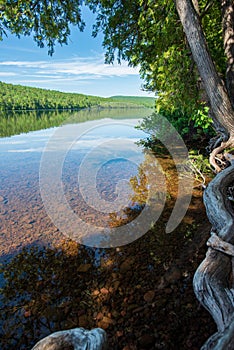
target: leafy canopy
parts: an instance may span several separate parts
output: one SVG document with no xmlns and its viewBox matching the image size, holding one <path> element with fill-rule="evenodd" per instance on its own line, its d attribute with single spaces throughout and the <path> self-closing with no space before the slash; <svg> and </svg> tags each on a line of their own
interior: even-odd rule
<svg viewBox="0 0 234 350">
<path fill-rule="evenodd" d="M 157 103 L 158 109 L 165 109 L 172 112 L 178 110 L 185 114 L 191 114 L 201 106 L 203 110 L 204 94 L 199 76 L 175 8 L 173 0 L 92 0 L 85 0 L 85 4 L 97 15 L 93 33 L 94 37 L 101 30 L 104 34 L 103 46 L 106 50 L 106 62 L 111 63 L 117 58 L 119 62 L 123 59 L 128 61 L 131 66 L 140 65 L 140 72 L 145 81 L 145 87 L 150 90 L 159 92 L 159 99 Z M 82 0 L 44 0 L 40 1 L 36 0 L 29 1 L 15 0 L 0 0 L 0 39 L 9 31 L 18 35 L 32 35 L 37 44 L 41 47 L 47 45 L 51 55 L 54 51 L 55 43 L 66 44 L 70 33 L 70 26 L 75 25 L 82 31 L 85 25 L 81 18 L 81 10 Z M 219 2 L 214 1 L 198 0 L 200 12 L 200 17 L 212 57 L 221 75 L 225 73 L 225 57 L 223 47 L 221 10 Z"/>
<path fill-rule="evenodd" d="M 98 13 L 94 36 L 101 30 L 104 34 L 104 40 L 103 44 L 106 49 L 106 62 L 113 62 L 116 56 L 118 60 L 125 59 L 133 66 L 140 65 L 142 77 L 146 80 L 146 88 L 159 93 L 158 107 L 173 111 L 178 109 L 184 113 L 191 113 L 199 107 L 204 99 L 201 83 L 186 39 L 176 11 L 174 0 L 138 0 L 134 1 L 128 0 L 96 1 L 86 0 L 91 8 Z M 211 54 L 221 74 L 225 73 L 225 57 L 223 48 L 221 10 L 218 2 L 212 1 L 212 6 L 207 6 L 207 1 L 199 0 L 200 16 Z"/>
<path fill-rule="evenodd" d="M 81 0 L 44 0 L 40 1 L 36 0 L 0 0 L 0 38 L 2 41 L 4 34 L 7 35 L 7 31 L 18 36 L 23 35 L 33 35 L 33 38 L 40 48 L 41 47 L 48 46 L 48 52 L 51 56 L 54 51 L 54 47 L 56 43 L 63 44 L 67 44 L 67 41 L 70 34 L 70 25 L 77 25 L 81 32 L 84 28 L 84 23 L 81 18 Z"/>
</svg>

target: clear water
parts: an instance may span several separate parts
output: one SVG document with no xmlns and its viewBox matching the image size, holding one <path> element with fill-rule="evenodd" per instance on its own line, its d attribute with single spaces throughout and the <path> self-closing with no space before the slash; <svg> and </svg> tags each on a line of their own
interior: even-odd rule
<svg viewBox="0 0 234 350">
<path fill-rule="evenodd" d="M 65 153 L 61 167 L 61 185 L 68 203 L 72 211 L 88 222 L 93 222 L 97 225 L 109 225 L 110 215 L 105 212 L 101 215 L 97 214 L 97 208 L 92 203 L 92 196 L 97 195 L 110 206 L 115 202 L 118 195 L 117 187 L 120 182 L 129 187 L 129 180 L 138 174 L 138 165 L 145 157 L 139 148 L 138 152 L 133 146 L 137 140 L 146 136 L 142 131 L 135 129 L 135 125 L 139 124 L 141 118 L 149 114 L 149 110 L 143 109 L 135 110 L 135 109 L 88 111 L 82 111 L 59 118 L 65 120 L 74 132 L 84 130 L 83 134 L 71 141 L 67 135 L 60 132 L 64 127 L 53 127 L 28 132 L 31 126 L 27 124 L 26 132 L 13 136 L 0 138 L 0 259 L 5 259 L 20 251 L 24 247 L 29 247 L 33 245 L 55 245 L 65 238 L 62 232 L 56 227 L 46 211 L 42 200 L 39 181 L 42 157 L 50 153 L 51 164 L 56 164 L 56 157 L 59 152 Z M 86 175 L 86 182 L 82 193 L 80 193 L 79 174 L 81 163 L 83 168 L 88 169 Z M 43 126 L 39 119 L 39 125 L 31 124 L 33 130 Z M 100 120 L 100 125 L 95 125 L 94 119 Z M 86 202 L 84 197 L 87 193 L 90 198 Z M 95 184 L 93 184 L 93 172 L 95 172 Z M 7 135 L 14 132 L 8 130 Z M 91 194 L 94 188 L 96 193 Z M 91 188 L 88 187 L 89 179 Z"/>
</svg>

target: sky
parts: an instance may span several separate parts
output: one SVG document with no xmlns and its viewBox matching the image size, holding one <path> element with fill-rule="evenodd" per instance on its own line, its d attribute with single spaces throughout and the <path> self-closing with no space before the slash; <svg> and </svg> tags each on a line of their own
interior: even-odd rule
<svg viewBox="0 0 234 350">
<path fill-rule="evenodd" d="M 108 65 L 104 63 L 104 50 L 102 47 L 102 33 L 95 38 L 91 37 L 92 29 L 92 25 L 94 20 L 93 15 L 89 10 L 85 10 L 83 17 L 86 23 L 86 28 L 81 34 L 77 28 L 72 28 L 72 32 L 67 44 L 61 47 L 58 43 L 55 48 L 55 52 L 51 58 L 48 54 L 48 50 L 46 47 L 42 49 L 38 47 L 31 37 L 21 37 L 20 39 L 10 34 L 0 42 L 0 81 L 8 83 L 51 89 L 67 92 L 73 92 L 106 97 L 117 95 L 148 96 L 154 96 L 154 94 L 142 90 L 143 80 L 140 79 L 138 68 L 128 67 L 127 63 Z"/>
</svg>

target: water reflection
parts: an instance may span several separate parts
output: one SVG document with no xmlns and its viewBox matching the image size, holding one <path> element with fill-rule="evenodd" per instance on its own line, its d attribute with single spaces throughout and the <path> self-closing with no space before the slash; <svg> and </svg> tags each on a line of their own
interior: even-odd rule
<svg viewBox="0 0 234 350">
<path fill-rule="evenodd" d="M 24 246 L 37 245 L 49 245 L 56 246 L 59 241 L 63 240 L 64 236 L 53 223 L 47 214 L 40 196 L 39 179 L 39 168 L 42 154 L 46 143 L 56 129 L 52 120 L 58 112 L 51 113 L 47 116 L 43 114 L 39 119 L 35 114 L 22 115 L 22 126 L 24 119 L 31 120 L 31 126 L 28 122 L 23 132 L 27 132 L 27 126 L 33 128 L 42 127 L 42 121 L 53 126 L 47 129 L 17 135 L 0 139 L 0 167 L 1 171 L 0 194 L 0 235 L 1 257 L 6 256 L 20 251 Z M 117 140 L 121 137 L 125 137 L 133 142 L 142 137 L 144 133 L 133 127 L 148 111 L 143 109 L 123 109 L 113 110 L 82 111 L 78 112 L 68 122 L 74 122 L 98 118 L 114 118 L 124 120 L 123 118 L 132 118 L 132 127 L 124 128 L 121 123 L 117 124 L 112 128 L 105 128 L 93 131 L 74 144 L 72 149 L 67 153 L 62 174 L 62 182 L 66 197 L 72 210 L 88 222 L 99 221 L 101 225 L 111 226 L 113 221 L 108 213 L 102 217 L 82 202 L 77 183 L 77 177 L 79 166 L 88 150 L 92 149 L 101 140 L 107 141 L 113 138 Z M 124 179 L 128 182 L 130 178 L 134 178 L 138 173 L 138 167 L 125 159 L 128 154 L 128 150 L 123 148 L 123 155 L 114 161 L 104 163 L 98 174 L 97 180 L 97 190 L 101 198 L 112 202 L 115 198 L 116 185 L 120 179 Z M 67 112 L 57 116 L 64 120 L 71 115 Z M 15 132 L 21 131 L 17 116 L 17 123 L 14 127 Z M 4 121 L 12 121 L 16 122 L 16 116 L 11 116 Z M 40 120 L 36 126 L 36 119 Z M 132 201 L 132 207 L 136 206 Z M 8 134 L 14 131 L 10 130 Z"/>
<path fill-rule="evenodd" d="M 0 137 L 10 136 L 22 133 L 26 133 L 30 131 L 45 129 L 53 127 L 58 126 L 67 121 L 84 122 L 90 120 L 100 119 L 107 118 L 122 119 L 137 118 L 141 118 L 149 114 L 149 110 L 146 108 L 106 108 L 104 109 L 99 107 L 95 108 L 94 107 L 91 109 L 86 109 L 75 112 L 70 110 L 64 111 L 39 111 L 41 110 L 34 111 L 30 111 L 0 112 Z"/>
</svg>

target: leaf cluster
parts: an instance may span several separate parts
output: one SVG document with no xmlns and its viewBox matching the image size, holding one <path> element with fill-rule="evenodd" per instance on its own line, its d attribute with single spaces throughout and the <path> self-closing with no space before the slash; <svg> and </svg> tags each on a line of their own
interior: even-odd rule
<svg viewBox="0 0 234 350">
<path fill-rule="evenodd" d="M 94 32 L 94 36 L 101 30 L 104 34 L 103 46 L 106 50 L 106 61 L 111 64 L 116 58 L 119 62 L 123 59 L 128 61 L 130 65 L 140 66 L 140 73 L 146 82 L 145 87 L 152 91 L 157 91 L 159 97 L 157 104 L 160 109 L 173 112 L 177 110 L 189 115 L 202 106 L 206 98 L 191 52 L 176 11 L 174 1 L 161 0 L 157 1 L 147 0 L 138 0 L 133 2 L 129 0 L 89 1 L 85 2 L 98 14 Z M 221 11 L 219 2 L 199 0 L 200 17 L 211 55 L 220 73 L 224 75 L 226 59 L 223 48 Z"/>
<path fill-rule="evenodd" d="M 70 34 L 70 26 L 73 25 L 77 26 L 82 31 L 85 25 L 81 17 L 81 1 L 71 0 L 41 0 L 28 0 L 24 1 L 20 0 L 2 0 L 0 3 L 0 39 L 9 32 L 18 36 L 23 35 L 33 35 L 33 38 L 39 47 L 48 46 L 48 54 L 52 55 L 54 51 L 54 47 L 56 43 L 63 44 L 67 44 L 67 41 Z"/>
<path fill-rule="evenodd" d="M 188 149 L 196 149 L 200 148 L 202 153 L 206 153 L 207 140 L 214 136 L 215 132 L 213 126 L 212 121 L 208 114 L 208 108 L 203 106 L 205 108 L 194 111 L 197 114 L 191 116 L 180 110 L 174 110 L 173 112 L 166 110 L 160 110 L 160 114 L 156 112 L 146 117 L 144 117 L 141 123 L 137 128 L 141 129 L 149 135 L 145 138 L 141 140 L 137 143 L 145 148 L 151 150 L 156 154 L 160 154 L 164 155 L 168 153 L 168 150 L 164 147 L 164 143 L 172 145 L 172 143 L 182 136 L 185 143 Z M 176 137 L 175 129 L 178 133 Z"/>
</svg>

